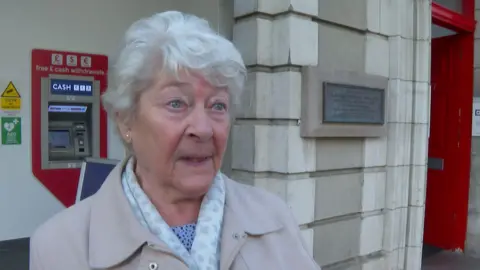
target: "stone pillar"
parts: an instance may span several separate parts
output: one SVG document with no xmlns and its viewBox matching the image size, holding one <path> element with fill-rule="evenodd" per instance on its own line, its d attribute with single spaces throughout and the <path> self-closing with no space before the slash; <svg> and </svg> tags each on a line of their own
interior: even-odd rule
<svg viewBox="0 0 480 270">
<path fill-rule="evenodd" d="M 233 41 L 242 54 L 249 71 L 246 89 L 241 99 L 241 106 L 237 110 L 237 119 L 233 127 L 232 136 L 232 175 L 234 179 L 265 188 L 280 195 L 291 208 L 300 225 L 307 224 L 314 220 L 315 182 L 307 173 L 315 171 L 315 141 L 301 139 L 299 129 L 301 85 L 300 67 L 310 65 L 317 65 L 318 54 L 318 25 L 311 20 L 318 12 L 318 0 L 234 0 L 234 24 Z M 313 253 L 313 230 L 303 227 L 304 237 Z"/>
<path fill-rule="evenodd" d="M 430 53 L 431 1 L 427 0 L 410 0 L 396 1 L 384 0 L 380 1 L 381 19 L 380 32 L 388 37 L 390 54 L 389 72 L 390 82 L 390 92 L 388 118 L 387 155 L 386 169 L 387 173 L 385 215 L 384 242 L 384 250 L 387 254 L 389 269 L 406 269 L 419 270 L 421 266 L 423 234 L 423 223 L 425 200 L 426 168 L 427 156 L 429 112 Z"/>
<path fill-rule="evenodd" d="M 232 134 L 232 174 L 235 179 L 265 188 L 278 194 L 290 205 L 317 261 L 327 269 L 397 269 L 420 270 L 426 169 L 429 101 L 430 31 L 430 0 L 235 0 L 234 12 L 235 20 L 233 41 L 240 50 L 249 69 L 249 78 Z M 299 127 L 302 77 L 300 71 L 303 66 L 318 66 L 328 69 L 360 72 L 389 78 L 387 123 L 388 135 L 381 138 L 332 138 L 304 139 L 300 137 Z"/>
</svg>

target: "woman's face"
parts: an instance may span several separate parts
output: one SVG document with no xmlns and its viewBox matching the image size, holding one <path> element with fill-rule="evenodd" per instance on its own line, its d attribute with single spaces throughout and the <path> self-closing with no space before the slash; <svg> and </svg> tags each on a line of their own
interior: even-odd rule
<svg viewBox="0 0 480 270">
<path fill-rule="evenodd" d="M 173 189 L 187 197 L 206 194 L 214 177 L 220 168 L 228 137 L 230 124 L 229 95 L 226 89 L 213 86 L 199 75 L 182 73 L 178 78 L 161 76 L 153 87 L 142 93 L 138 101 L 136 114 L 128 127 L 134 152 L 137 160 L 137 167 L 145 172 L 162 186 Z"/>
</svg>

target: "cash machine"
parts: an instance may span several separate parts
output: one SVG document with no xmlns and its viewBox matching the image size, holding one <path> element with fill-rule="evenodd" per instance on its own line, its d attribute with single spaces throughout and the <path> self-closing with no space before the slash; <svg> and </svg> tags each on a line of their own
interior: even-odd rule
<svg viewBox="0 0 480 270">
<path fill-rule="evenodd" d="M 44 170 L 54 169 L 77 168 L 81 167 L 82 161 L 88 157 L 100 158 L 100 152 L 99 142 L 100 134 L 100 125 L 99 120 L 100 106 L 100 84 L 93 77 L 51 74 L 49 77 L 43 77 L 41 85 L 42 100 L 41 109 L 41 115 L 42 123 L 48 123 L 41 126 L 41 165 Z"/>
<path fill-rule="evenodd" d="M 87 158 L 107 158 L 108 133 L 106 112 L 102 109 L 100 96 L 108 87 L 108 56 L 99 54 L 93 54 L 82 52 L 64 51 L 41 49 L 32 49 L 31 61 L 31 150 L 32 172 L 36 179 L 55 197 L 66 207 L 73 205 L 75 201 L 80 171 L 83 161 Z"/>
</svg>

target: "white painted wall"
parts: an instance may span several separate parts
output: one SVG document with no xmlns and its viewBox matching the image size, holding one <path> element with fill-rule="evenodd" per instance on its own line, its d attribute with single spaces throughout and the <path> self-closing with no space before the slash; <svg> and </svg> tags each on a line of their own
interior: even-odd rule
<svg viewBox="0 0 480 270">
<path fill-rule="evenodd" d="M 30 80 L 31 49 L 38 48 L 78 51 L 111 55 L 115 52 L 126 28 L 135 20 L 164 10 L 175 9 L 192 13 L 207 18 L 221 33 L 231 36 L 232 14 L 232 5 L 229 0 L 101 0 L 44 0 L 40 1 L 22 0 L 2 0 L 0 4 L 0 39 L 2 40 L 0 48 L 0 92 L 4 89 L 11 79 L 14 83 L 22 96 L 23 107 L 19 115 L 22 117 L 22 146 L 0 146 L 0 241 L 30 236 L 36 227 L 57 212 L 64 208 L 34 177 L 31 171 L 31 163 Z M 109 158 L 119 158 L 123 157 L 123 149 L 110 124 L 109 129 Z"/>
</svg>

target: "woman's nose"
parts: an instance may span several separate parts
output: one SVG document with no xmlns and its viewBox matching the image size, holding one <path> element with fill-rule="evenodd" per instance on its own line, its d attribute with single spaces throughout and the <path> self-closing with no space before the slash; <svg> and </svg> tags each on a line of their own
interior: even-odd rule
<svg viewBox="0 0 480 270">
<path fill-rule="evenodd" d="M 204 108 L 200 109 L 197 109 L 192 112 L 188 127 L 186 131 L 188 136 L 194 137 L 202 141 L 208 140 L 212 137 L 213 133 L 213 129 L 211 120 Z"/>
</svg>

